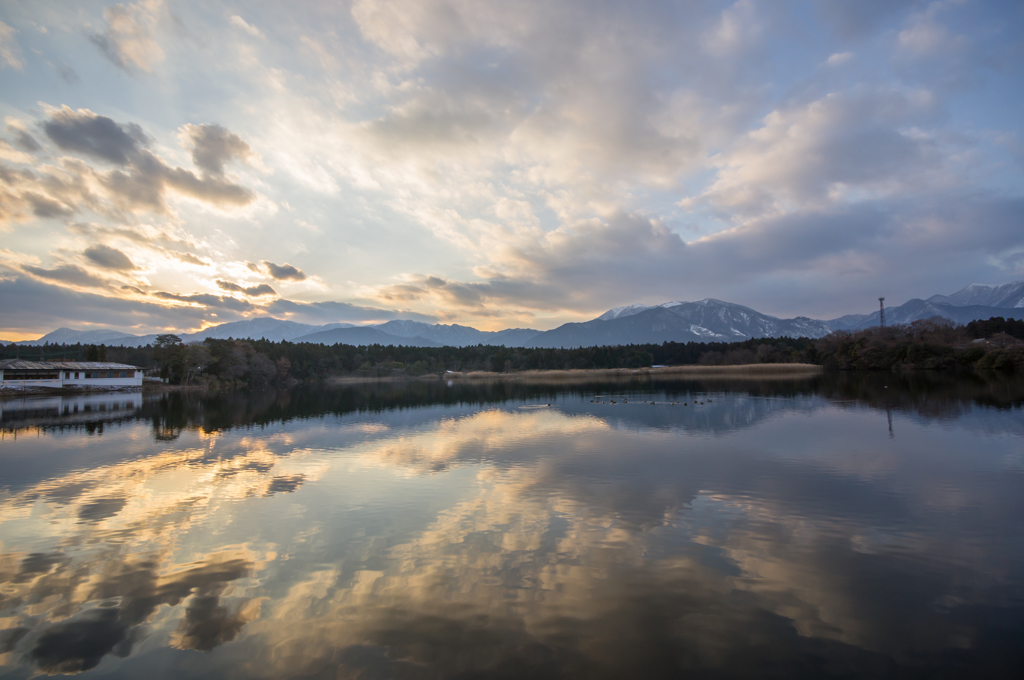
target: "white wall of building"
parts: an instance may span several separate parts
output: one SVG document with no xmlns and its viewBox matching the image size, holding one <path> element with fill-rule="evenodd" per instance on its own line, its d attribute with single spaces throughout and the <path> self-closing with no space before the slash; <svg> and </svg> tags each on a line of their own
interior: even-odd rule
<svg viewBox="0 0 1024 680">
<path fill-rule="evenodd" d="M 20 387 L 62 387 L 64 383 L 61 379 L 55 380 L 3 380 L 2 371 L 0 371 L 0 386 L 5 387 L 11 387 L 15 388 Z"/>
<path fill-rule="evenodd" d="M 143 379 L 143 371 L 139 370 L 133 371 L 112 371 L 119 376 L 124 372 L 128 373 L 130 377 L 105 378 L 85 378 L 86 372 L 82 371 L 75 371 L 61 370 L 61 379 L 64 386 L 92 386 L 96 387 L 111 386 L 141 386 Z"/>
<path fill-rule="evenodd" d="M 85 378 L 86 373 L 94 373 L 94 371 L 87 371 L 60 370 L 58 380 L 48 379 L 4 380 L 3 370 L 0 368 L 0 386 L 13 388 L 28 387 L 141 387 L 143 380 L 143 371 L 139 370 L 130 371 L 103 371 L 104 375 L 110 372 L 114 373 L 119 377 L 109 378 Z M 129 377 L 120 377 L 122 373 L 127 373 Z"/>
</svg>

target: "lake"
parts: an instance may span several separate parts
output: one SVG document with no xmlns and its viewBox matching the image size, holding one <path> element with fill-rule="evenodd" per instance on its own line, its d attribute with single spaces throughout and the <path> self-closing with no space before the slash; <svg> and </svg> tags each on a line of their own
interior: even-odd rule
<svg viewBox="0 0 1024 680">
<path fill-rule="evenodd" d="M 506 678 L 1024 677 L 1024 382 L 1004 377 L 867 374 L 772 380 L 636 380 L 564 384 L 409 382 L 208 395 L 193 393 L 91 395 L 8 400 L 0 408 L 0 678 L 76 672 L 108 678 Z"/>
</svg>

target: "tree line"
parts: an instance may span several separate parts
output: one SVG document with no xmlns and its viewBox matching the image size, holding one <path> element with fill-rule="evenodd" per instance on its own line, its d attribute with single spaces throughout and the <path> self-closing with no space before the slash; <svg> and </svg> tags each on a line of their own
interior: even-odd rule
<svg viewBox="0 0 1024 680">
<path fill-rule="evenodd" d="M 922 369 L 951 370 L 994 370 L 1024 373 L 1024 321 L 996 318 L 959 325 L 938 317 L 905 325 L 854 332 L 838 331 L 822 338 L 759 338 L 736 342 L 680 342 L 575 348 L 516 348 L 481 345 L 462 347 L 419 347 L 331 345 L 261 340 L 210 339 L 186 345 L 175 335 L 160 335 L 154 344 L 136 348 L 95 345 L 51 345 L 2 348 L 6 357 L 113 361 L 140 366 L 174 384 L 248 385 L 257 387 L 323 380 L 335 376 L 391 377 L 455 372 L 641 368 L 656 365 L 729 365 L 763 363 L 810 363 L 840 370 L 899 370 Z"/>
</svg>

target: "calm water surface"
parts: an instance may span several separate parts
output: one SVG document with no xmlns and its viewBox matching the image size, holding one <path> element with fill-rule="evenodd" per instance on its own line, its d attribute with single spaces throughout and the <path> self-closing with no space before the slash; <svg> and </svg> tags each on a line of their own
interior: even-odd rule
<svg viewBox="0 0 1024 680">
<path fill-rule="evenodd" d="M 218 395 L 113 396 L 14 400 L 0 405 L 0 678 L 75 673 L 115 678 L 508 678 L 1024 677 L 1024 384 L 1009 379 L 871 375 L 768 382 L 629 382 L 559 385 L 409 383 Z"/>
</svg>

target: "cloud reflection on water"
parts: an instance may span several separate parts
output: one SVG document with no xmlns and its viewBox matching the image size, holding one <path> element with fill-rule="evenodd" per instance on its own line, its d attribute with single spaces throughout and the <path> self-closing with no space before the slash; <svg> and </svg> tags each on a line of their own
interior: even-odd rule
<svg viewBox="0 0 1024 680">
<path fill-rule="evenodd" d="M 993 674 L 1016 657 L 1006 641 L 1023 628 L 1024 550 L 1013 521 L 1024 509 L 1020 471 L 1005 464 L 1021 442 L 1011 435 L 980 437 L 970 418 L 999 419 L 999 413 L 983 408 L 942 425 L 900 418 L 901 439 L 890 441 L 875 412 L 810 396 L 768 400 L 738 393 L 665 423 L 643 424 L 661 406 L 599 411 L 583 397 L 562 399 L 550 408 L 456 406 L 317 419 L 208 433 L 185 428 L 173 442 L 149 440 L 147 454 L 59 474 L 3 493 L 0 505 L 0 661 L 6 669 L 77 672 L 98 666 L 128 678 L 156 660 L 200 677 L 450 677 L 477 673 L 515 676 L 658 677 L 690 672 L 738 677 L 874 674 L 945 666 Z M 49 445 L 97 448 L 133 441 L 142 424 L 94 439 L 75 434 L 50 437 Z M 979 455 L 963 456 L 963 443 L 986 446 Z M 179 655 L 207 651 L 200 663 Z"/>
</svg>

